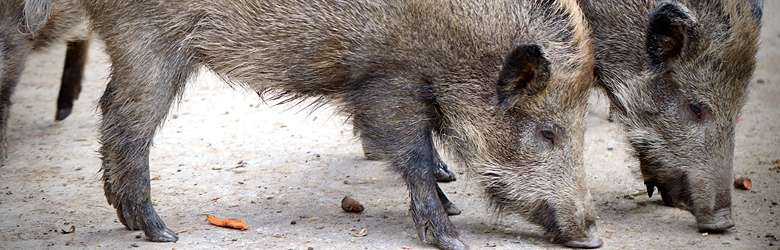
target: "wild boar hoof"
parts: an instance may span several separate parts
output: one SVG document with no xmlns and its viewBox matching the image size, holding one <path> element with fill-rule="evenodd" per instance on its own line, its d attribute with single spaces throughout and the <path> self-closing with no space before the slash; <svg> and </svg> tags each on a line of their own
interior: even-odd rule
<svg viewBox="0 0 780 250">
<path fill-rule="evenodd" d="M 437 245 L 440 249 L 453 250 L 466 250 L 470 248 L 464 243 L 460 240 L 456 238 L 449 238 L 447 239 L 441 239 Z"/>
<path fill-rule="evenodd" d="M 178 237 L 176 233 L 169 229 L 164 227 L 163 227 L 153 231 L 146 231 L 145 229 L 145 234 L 148 240 L 154 242 L 174 242 L 178 241 Z"/>
<path fill-rule="evenodd" d="M 444 183 L 452 182 L 456 180 L 455 174 L 450 171 L 444 163 L 439 163 L 434 173 L 437 182 Z"/>
<path fill-rule="evenodd" d="M 444 208 L 446 212 L 449 216 L 453 216 L 460 215 L 462 212 L 456 205 L 450 202 L 451 203 L 444 204 Z"/>
<path fill-rule="evenodd" d="M 70 115 L 72 111 L 72 107 L 67 107 L 69 108 L 61 108 L 57 110 L 55 118 L 56 121 L 61 121 L 65 119 Z"/>
<path fill-rule="evenodd" d="M 118 205 L 116 211 L 120 221 L 128 230 L 143 230 L 147 240 L 154 242 L 174 242 L 178 241 L 178 237 L 176 233 L 166 227 L 164 222 L 159 217 L 149 202 L 146 202 L 145 204 L 135 207 L 127 209 L 122 204 Z"/>
<path fill-rule="evenodd" d="M 444 236 L 437 238 L 436 237 L 434 232 L 430 222 L 422 224 L 416 225 L 416 229 L 418 234 L 419 239 L 425 243 L 434 245 L 441 249 L 452 249 L 454 250 L 469 249 L 469 247 L 456 237 L 452 236 Z"/>
<path fill-rule="evenodd" d="M 588 249 L 592 249 L 599 248 L 603 245 L 603 241 L 599 238 L 589 238 L 591 239 L 581 240 L 571 240 L 564 243 L 564 246 L 571 248 Z"/>
</svg>

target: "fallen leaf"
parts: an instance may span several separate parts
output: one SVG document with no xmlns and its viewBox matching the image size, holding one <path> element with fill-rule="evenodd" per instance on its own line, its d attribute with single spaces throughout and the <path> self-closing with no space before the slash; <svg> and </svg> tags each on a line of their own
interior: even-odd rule
<svg viewBox="0 0 780 250">
<path fill-rule="evenodd" d="M 69 229 L 65 230 L 66 229 L 60 229 L 60 232 L 63 234 L 69 234 L 74 233 L 76 229 L 74 225 L 71 225 Z"/>
<path fill-rule="evenodd" d="M 207 215 L 207 220 L 210 224 L 221 227 L 236 229 L 241 230 L 245 230 L 249 229 L 249 225 L 244 222 L 243 220 L 239 219 L 231 218 L 221 219 L 213 215 Z"/>
<path fill-rule="evenodd" d="M 366 228 L 363 228 L 359 229 L 352 229 L 350 234 L 355 237 L 364 237 L 368 235 L 368 229 Z"/>
<path fill-rule="evenodd" d="M 780 169 L 780 159 L 776 159 L 778 160 L 775 160 L 775 164 L 778 169 Z"/>
</svg>

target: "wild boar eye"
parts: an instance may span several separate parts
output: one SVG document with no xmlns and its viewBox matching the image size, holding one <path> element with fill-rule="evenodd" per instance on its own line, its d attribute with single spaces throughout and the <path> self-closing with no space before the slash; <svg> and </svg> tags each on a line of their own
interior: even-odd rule
<svg viewBox="0 0 780 250">
<path fill-rule="evenodd" d="M 552 130 L 548 129 L 543 129 L 541 132 L 542 137 L 549 141 L 550 142 L 554 144 L 555 140 L 555 134 Z"/>
<path fill-rule="evenodd" d="M 701 120 L 704 118 L 704 107 L 702 103 L 692 103 L 688 105 L 692 113 L 695 115 L 696 119 Z"/>
</svg>

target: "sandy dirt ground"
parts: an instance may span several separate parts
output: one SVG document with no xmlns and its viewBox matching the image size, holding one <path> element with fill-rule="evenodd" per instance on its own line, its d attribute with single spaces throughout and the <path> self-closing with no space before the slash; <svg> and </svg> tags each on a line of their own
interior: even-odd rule
<svg viewBox="0 0 780 250">
<path fill-rule="evenodd" d="M 415 249 L 431 248 L 417 240 L 408 212 L 408 195 L 397 174 L 388 170 L 380 163 L 363 160 L 361 146 L 353 137 L 350 123 L 327 107 L 316 111 L 263 104 L 253 92 L 228 87 L 212 74 L 205 72 L 189 85 L 183 101 L 171 114 L 158 136 L 151 156 L 153 200 L 159 213 L 170 227 L 180 234 L 178 243 L 151 243 L 144 240 L 141 232 L 125 230 L 105 200 L 99 178 L 96 103 L 106 84 L 108 61 L 98 42 L 92 49 L 84 90 L 71 117 L 60 123 L 52 121 L 65 47 L 60 45 L 31 57 L 14 99 L 9 130 L 10 159 L 0 169 L 0 248 L 36 249 L 41 248 L 95 248 L 204 249 L 227 248 L 294 249 Z M 779 249 L 780 224 L 780 172 L 773 162 L 780 157 L 780 18 L 780 1 L 766 1 L 767 7 L 758 68 L 751 86 L 752 91 L 736 133 L 735 174 L 753 177 L 753 191 L 733 191 L 735 228 L 726 234 L 706 235 L 697 232 L 694 217 L 688 212 L 660 205 L 660 197 L 646 198 L 642 182 L 632 173 L 637 166 L 620 127 L 606 121 L 606 98 L 594 93 L 587 124 L 586 165 L 599 216 L 599 234 L 605 242 L 605 249 Z M 476 183 L 469 181 L 463 169 L 451 163 L 460 180 L 442 187 L 465 213 L 452 219 L 472 249 L 510 249 L 559 247 L 547 242 L 538 228 L 517 217 L 491 215 Z M 252 226 L 246 231 L 222 229 L 206 224 L 206 214 L 243 218 Z M 346 195 L 352 195 L 366 206 L 366 211 L 359 215 L 342 213 L 339 201 Z M 368 235 L 353 237 L 352 231 L 366 228 Z"/>
</svg>

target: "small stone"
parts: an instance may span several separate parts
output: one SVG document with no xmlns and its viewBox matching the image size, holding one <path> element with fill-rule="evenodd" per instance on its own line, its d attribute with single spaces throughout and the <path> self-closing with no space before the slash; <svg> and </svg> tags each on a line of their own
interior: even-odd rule
<svg viewBox="0 0 780 250">
<path fill-rule="evenodd" d="M 342 199 L 341 204 L 342 210 L 349 213 L 360 213 L 364 211 L 364 206 L 361 204 L 356 200 L 348 196 L 346 196 Z"/>
<path fill-rule="evenodd" d="M 291 225 L 295 225 L 298 223 L 294 220 L 290 222 Z"/>
<path fill-rule="evenodd" d="M 700 234 L 703 236 L 708 236 L 709 235 L 706 231 L 705 233 Z"/>
<path fill-rule="evenodd" d="M 134 243 L 133 244 L 132 242 L 131 247 L 137 248 L 140 247 L 138 244 Z"/>
</svg>

